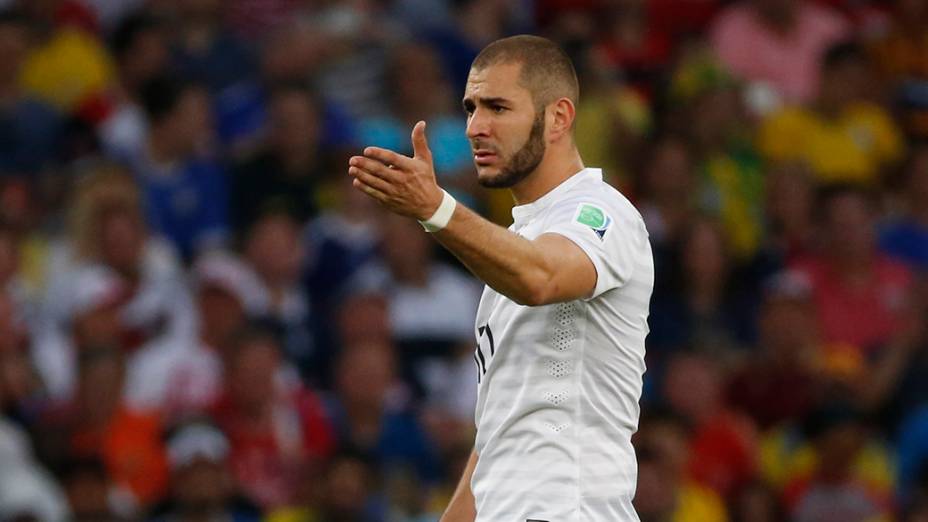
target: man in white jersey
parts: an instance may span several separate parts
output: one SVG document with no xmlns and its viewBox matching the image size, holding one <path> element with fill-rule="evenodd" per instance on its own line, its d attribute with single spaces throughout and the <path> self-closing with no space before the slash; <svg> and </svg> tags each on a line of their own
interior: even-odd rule
<svg viewBox="0 0 928 522">
<path fill-rule="evenodd" d="M 484 187 L 509 188 L 514 199 L 513 225 L 507 230 L 479 217 L 438 187 L 422 121 L 412 131 L 414 158 L 370 146 L 348 162 L 354 186 L 397 213 L 415 218 L 486 284 L 477 314 L 475 359 L 479 378 L 475 448 L 442 522 L 614 522 L 639 520 L 632 506 L 638 469 L 630 439 L 638 423 L 648 308 L 654 273 L 648 235 L 640 215 L 624 196 L 603 181 L 600 169 L 584 168 L 572 135 L 579 88 L 573 66 L 564 52 L 548 39 L 518 35 L 491 43 L 472 64 L 463 102 L 479 181 Z"/>
</svg>

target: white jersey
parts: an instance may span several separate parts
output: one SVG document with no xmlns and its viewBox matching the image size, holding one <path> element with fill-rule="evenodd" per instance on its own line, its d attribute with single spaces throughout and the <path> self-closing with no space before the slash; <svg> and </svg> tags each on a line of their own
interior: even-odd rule
<svg viewBox="0 0 928 522">
<path fill-rule="evenodd" d="M 591 298 L 537 307 L 522 306 L 486 286 L 480 302 L 476 322 L 477 349 L 475 353 L 479 381 L 476 413 L 478 462 L 471 483 L 477 509 L 477 522 L 619 522 L 639 520 L 632 506 L 638 469 L 631 439 L 638 426 L 649 303 L 655 274 L 648 236 L 641 216 L 624 196 L 603 181 L 600 169 L 589 168 L 578 173 L 536 201 L 513 209 L 514 224 L 509 229 L 530 240 L 549 232 L 567 237 L 586 253 L 597 270 L 597 282 Z"/>
</svg>

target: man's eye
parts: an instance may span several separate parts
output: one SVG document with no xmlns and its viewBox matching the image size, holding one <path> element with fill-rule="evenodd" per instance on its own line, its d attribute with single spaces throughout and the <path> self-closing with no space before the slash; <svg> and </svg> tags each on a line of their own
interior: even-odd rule
<svg viewBox="0 0 928 522">
<path fill-rule="evenodd" d="M 496 105 L 498 106 L 492 106 L 493 111 L 497 114 L 499 114 L 505 111 L 507 109 L 504 107 Z"/>
</svg>

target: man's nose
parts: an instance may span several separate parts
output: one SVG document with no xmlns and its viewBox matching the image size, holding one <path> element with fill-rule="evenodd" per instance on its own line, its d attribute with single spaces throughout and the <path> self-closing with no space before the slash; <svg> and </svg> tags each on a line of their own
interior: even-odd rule
<svg viewBox="0 0 928 522">
<path fill-rule="evenodd" d="M 485 116 L 485 112 L 477 108 L 471 115 L 467 123 L 466 133 L 468 138 L 472 139 L 480 137 L 485 137 L 489 136 L 490 127 L 489 123 L 489 119 Z"/>
</svg>

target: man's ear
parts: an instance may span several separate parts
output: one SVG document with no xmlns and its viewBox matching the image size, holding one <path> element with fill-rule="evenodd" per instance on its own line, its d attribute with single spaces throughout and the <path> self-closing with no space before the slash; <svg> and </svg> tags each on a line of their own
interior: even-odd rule
<svg viewBox="0 0 928 522">
<path fill-rule="evenodd" d="M 570 134 L 576 114 L 576 109 L 572 101 L 568 98 L 562 97 L 549 106 L 549 138 L 552 142 L 560 140 L 564 136 Z"/>
</svg>

